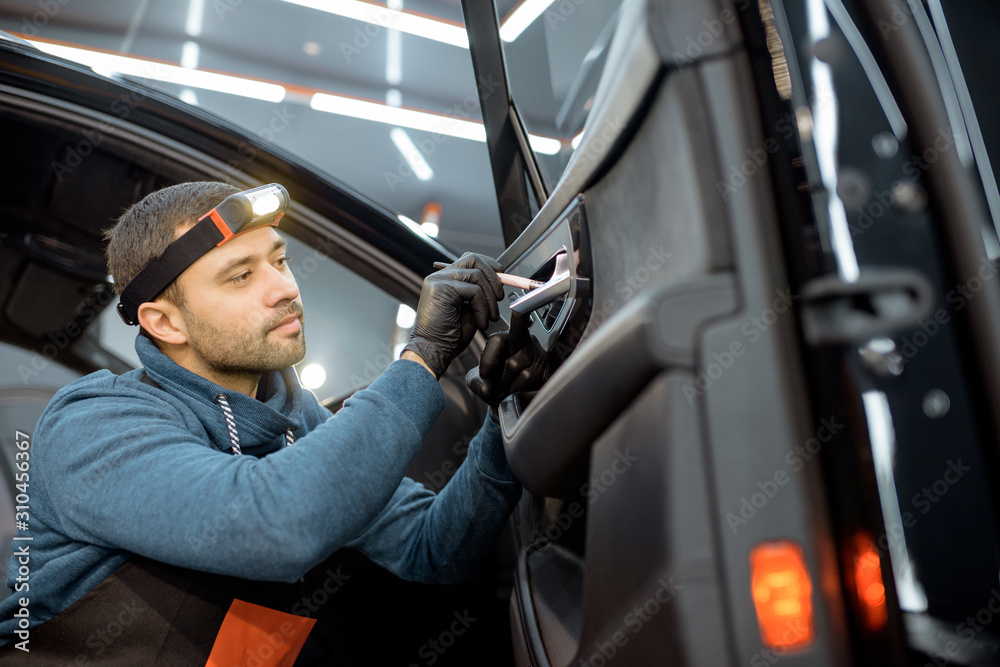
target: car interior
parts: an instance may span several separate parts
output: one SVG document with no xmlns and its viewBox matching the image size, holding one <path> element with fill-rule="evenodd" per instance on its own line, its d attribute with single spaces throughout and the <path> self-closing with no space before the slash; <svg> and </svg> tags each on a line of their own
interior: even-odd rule
<svg viewBox="0 0 1000 667">
<path fill-rule="evenodd" d="M 996 613 L 969 636 L 963 620 L 987 607 L 997 579 L 997 466 L 1000 461 L 1000 292 L 996 275 L 998 195 L 990 161 L 993 129 L 973 119 L 1000 100 L 981 71 L 959 77 L 954 63 L 987 56 L 975 30 L 976 6 L 960 12 L 931 1 L 905 14 L 890 0 L 800 3 L 644 0 L 598 3 L 572 2 L 550 25 L 551 48 L 558 49 L 577 12 L 601 12 L 578 51 L 571 86 L 541 92 L 521 84 L 517 75 L 547 55 L 520 52 L 500 38 L 499 24 L 515 3 L 462 0 L 476 76 L 500 74 L 500 91 L 479 91 L 506 248 L 499 260 L 507 272 L 546 283 L 533 291 L 507 287 L 501 315 L 529 314 L 531 334 L 548 352 L 553 374 L 539 390 L 507 397 L 498 409 L 508 461 L 525 489 L 487 573 L 467 586 L 431 588 L 398 580 L 355 554 L 342 554 L 357 583 L 343 599 L 344 664 L 405 664 L 463 606 L 479 618 L 473 637 L 424 664 L 569 665 L 829 665 L 996 664 L 1000 643 Z M 220 179 L 247 186 L 274 181 L 286 184 L 294 201 L 282 230 L 385 306 L 415 305 L 423 275 L 452 252 L 414 233 L 384 208 L 258 139 L 256 160 L 240 160 L 240 133 L 220 120 L 150 90 L 125 119 L 109 112 L 125 85 L 10 43 L 3 46 L 0 104 L 10 155 L 0 245 L 1 343 L 12 359 L 0 396 L 0 422 L 8 433 L 34 422 L 57 387 L 93 369 L 129 370 L 107 316 L 114 304 L 102 257 L 102 232 L 127 205 L 157 188 L 187 180 Z M 463 381 L 483 347 L 479 338 L 442 379 L 449 403 L 407 474 L 436 491 L 444 485 L 486 413 Z M 322 398 L 331 411 L 375 377 L 404 332 L 385 317 L 352 325 L 376 341 L 343 385 Z M 3 440 L 0 545 L 8 550 L 13 529 L 13 452 Z M 531 150 L 529 131 L 574 142 L 570 155 L 545 156 Z M 82 169 L 59 170 L 82 145 L 90 148 Z M 323 294 L 333 279 L 319 272 L 303 287 Z M 400 641 L 380 641 L 388 627 Z"/>
</svg>

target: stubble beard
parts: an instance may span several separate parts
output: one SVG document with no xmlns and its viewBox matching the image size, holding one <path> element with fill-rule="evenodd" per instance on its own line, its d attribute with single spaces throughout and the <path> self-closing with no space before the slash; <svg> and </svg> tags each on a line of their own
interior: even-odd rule
<svg viewBox="0 0 1000 667">
<path fill-rule="evenodd" d="M 293 308 L 271 319 L 257 330 L 232 332 L 225 330 L 217 325 L 186 314 L 192 348 L 210 370 L 221 375 L 258 375 L 265 372 L 282 370 L 298 363 L 305 357 L 306 347 L 304 332 L 304 318 L 300 304 L 293 304 Z M 303 327 L 293 334 L 272 333 L 271 329 L 291 314 L 298 314 Z"/>
</svg>

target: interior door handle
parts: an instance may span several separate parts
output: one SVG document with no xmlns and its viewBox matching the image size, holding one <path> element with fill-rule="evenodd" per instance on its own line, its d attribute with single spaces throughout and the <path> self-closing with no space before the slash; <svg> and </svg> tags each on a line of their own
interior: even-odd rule
<svg viewBox="0 0 1000 667">
<path fill-rule="evenodd" d="M 554 301 L 570 292 L 573 267 L 568 253 L 564 251 L 555 256 L 555 267 L 551 278 L 542 286 L 530 291 L 510 304 L 510 310 L 519 314 L 527 314 Z"/>
</svg>

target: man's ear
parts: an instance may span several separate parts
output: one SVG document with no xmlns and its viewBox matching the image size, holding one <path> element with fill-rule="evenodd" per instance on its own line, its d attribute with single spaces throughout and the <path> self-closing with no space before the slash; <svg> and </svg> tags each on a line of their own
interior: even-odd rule
<svg viewBox="0 0 1000 667">
<path fill-rule="evenodd" d="M 179 309 L 172 303 L 162 298 L 139 305 L 137 316 L 140 326 L 153 338 L 168 344 L 181 345 L 188 341 L 184 319 Z"/>
</svg>

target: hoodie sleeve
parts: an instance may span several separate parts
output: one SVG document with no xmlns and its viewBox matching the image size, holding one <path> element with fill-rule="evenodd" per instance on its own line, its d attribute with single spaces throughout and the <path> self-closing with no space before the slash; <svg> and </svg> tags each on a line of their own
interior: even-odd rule
<svg viewBox="0 0 1000 667">
<path fill-rule="evenodd" d="M 402 578 L 430 583 L 455 583 L 471 579 L 493 546 L 509 515 L 521 496 L 521 485 L 514 477 L 507 463 L 498 427 L 487 417 L 484 425 L 470 444 L 466 459 L 438 495 L 406 477 L 386 507 L 365 531 L 348 545 Z"/>
<path fill-rule="evenodd" d="M 199 422 L 142 386 L 105 377 L 56 396 L 36 429 L 32 455 L 32 481 L 38 481 L 41 496 L 32 508 L 43 521 L 73 540 L 128 551 L 170 564 L 253 579 L 293 581 L 369 526 L 395 495 L 408 465 L 446 401 L 438 383 L 418 363 L 396 360 L 370 387 L 353 395 L 339 412 L 295 443 L 260 459 L 220 452 L 211 446 Z"/>
</svg>

